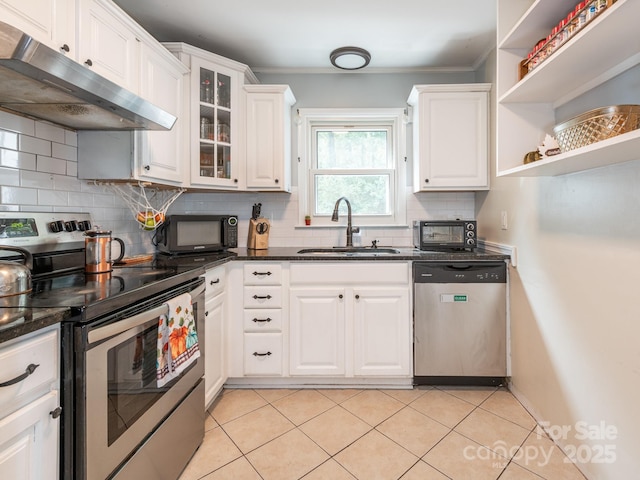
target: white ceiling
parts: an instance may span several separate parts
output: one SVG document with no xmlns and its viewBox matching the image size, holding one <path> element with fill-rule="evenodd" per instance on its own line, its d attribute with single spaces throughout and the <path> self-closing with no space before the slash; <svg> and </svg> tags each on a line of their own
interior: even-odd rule
<svg viewBox="0 0 640 480">
<path fill-rule="evenodd" d="M 160 41 L 182 41 L 249 65 L 254 72 L 336 71 L 329 61 L 330 51 L 343 46 L 356 46 L 368 50 L 373 58 L 365 71 L 416 71 L 437 69 L 452 70 L 476 69 L 495 45 L 496 13 L 496 0 L 223 0 L 113 0 L 125 11 Z"/>
</svg>

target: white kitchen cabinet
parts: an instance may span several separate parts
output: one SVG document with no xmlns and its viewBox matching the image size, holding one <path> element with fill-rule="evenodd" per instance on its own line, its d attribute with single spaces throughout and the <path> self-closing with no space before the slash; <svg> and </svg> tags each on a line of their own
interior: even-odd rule
<svg viewBox="0 0 640 480">
<path fill-rule="evenodd" d="M 78 0 L 78 52 L 77 61 L 122 87 L 136 94 L 139 92 L 138 77 L 139 51 L 139 41 L 136 35 L 136 24 L 110 0 Z"/>
<path fill-rule="evenodd" d="M 181 43 L 164 43 L 165 47 L 180 59 L 190 69 L 189 92 L 187 109 L 190 123 L 190 184 L 195 187 L 208 187 L 227 190 L 243 190 L 245 183 L 245 100 L 241 90 L 244 82 L 258 82 L 247 66 L 192 46 Z"/>
<path fill-rule="evenodd" d="M 181 186 L 188 182 L 188 168 L 184 160 L 188 157 L 188 141 L 189 123 L 183 111 L 185 103 L 187 76 L 189 70 L 159 44 L 150 39 L 140 45 L 140 90 L 139 95 L 178 118 L 170 131 L 136 131 L 135 164 L 135 179 Z"/>
<path fill-rule="evenodd" d="M 0 0 L 0 16 L 1 20 L 21 30 L 49 47 L 75 59 L 77 55 L 76 46 L 76 35 L 75 31 L 76 23 L 76 0 Z"/>
<path fill-rule="evenodd" d="M 632 0 L 618 0 L 567 41 L 539 66 L 520 80 L 518 76 L 520 62 L 540 38 L 544 38 L 575 4 L 573 0 L 498 0 L 497 96 L 497 176 L 550 176 L 564 174 L 637 159 L 640 146 L 640 129 L 525 165 L 522 160 L 527 152 L 536 150 L 547 134 L 553 135 L 553 127 L 568 119 L 556 117 L 556 109 L 583 94 L 601 86 L 614 77 L 640 63 L 637 42 L 630 41 L 630 32 L 635 31 L 640 13 L 640 2 Z M 630 102 L 623 100 L 615 102 L 624 93 L 605 87 L 599 91 L 606 100 L 596 107 Z"/>
<path fill-rule="evenodd" d="M 290 283 L 290 374 L 294 376 L 399 377 L 409 377 L 412 372 L 411 352 L 412 348 L 410 293 L 410 270 L 408 262 L 342 262 L 338 264 L 311 262 L 301 262 L 291 264 Z"/>
<path fill-rule="evenodd" d="M 290 288 L 290 375 L 321 375 L 344 376 L 346 372 L 345 360 L 346 356 L 345 345 L 346 330 L 345 317 L 345 293 L 343 288 L 327 287 L 310 288 Z"/>
<path fill-rule="evenodd" d="M 291 192 L 291 108 L 295 103 L 295 98 L 290 88 L 286 85 L 244 85 L 246 95 L 246 190 L 277 191 Z"/>
<path fill-rule="evenodd" d="M 448 84 L 444 85 L 415 85 L 407 101 L 413 108 L 413 192 L 457 190 L 485 190 L 489 188 L 488 164 L 489 144 L 489 100 L 490 84 Z"/>
<path fill-rule="evenodd" d="M 225 314 L 226 273 L 225 266 L 220 266 L 206 270 L 205 275 L 205 324 L 204 347 L 205 387 L 205 407 L 210 406 L 220 392 L 226 380 L 226 347 L 224 326 Z"/>
<path fill-rule="evenodd" d="M 0 478 L 17 478 L 31 480 L 54 480 L 58 478 L 59 465 L 58 460 L 59 453 L 60 415 L 58 390 L 59 386 L 59 328 L 56 326 L 18 338 L 0 345 L 0 362 L 3 366 L 0 382 L 5 382 L 17 378 L 26 373 L 28 366 L 35 365 L 30 375 L 13 385 L 5 386 L 0 389 Z"/>
</svg>

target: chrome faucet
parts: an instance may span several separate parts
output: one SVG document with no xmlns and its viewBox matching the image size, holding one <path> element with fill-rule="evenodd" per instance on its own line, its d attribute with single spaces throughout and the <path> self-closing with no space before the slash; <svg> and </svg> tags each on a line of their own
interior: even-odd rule
<svg viewBox="0 0 640 480">
<path fill-rule="evenodd" d="M 345 197 L 340 197 L 335 204 L 333 213 L 331 219 L 332 221 L 337 222 L 339 217 L 338 214 L 339 204 L 341 200 L 344 200 L 347 205 L 348 213 L 347 227 L 346 234 L 346 247 L 353 247 L 353 233 L 359 233 L 359 227 L 352 227 L 352 213 L 351 206 L 349 200 Z"/>
</svg>

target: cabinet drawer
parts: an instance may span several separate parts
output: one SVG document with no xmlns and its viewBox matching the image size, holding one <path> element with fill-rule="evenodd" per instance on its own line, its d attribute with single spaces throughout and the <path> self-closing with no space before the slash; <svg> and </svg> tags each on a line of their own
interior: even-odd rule
<svg viewBox="0 0 640 480">
<path fill-rule="evenodd" d="M 245 332 L 280 332 L 282 329 L 282 311 L 279 309 L 250 309 L 244 311 L 244 319 L 243 324 Z"/>
<path fill-rule="evenodd" d="M 244 265 L 244 285 L 280 285 L 282 281 L 282 268 L 280 264 L 261 262 L 251 262 Z"/>
<path fill-rule="evenodd" d="M 381 284 L 385 285 L 394 284 L 410 285 L 410 271 L 409 262 L 361 262 L 334 262 L 318 264 L 318 262 L 306 262 L 292 263 L 290 269 L 290 285 L 303 285 L 318 284 L 323 285 L 335 283 L 342 285 L 372 285 Z"/>
<path fill-rule="evenodd" d="M 16 410 L 30 401 L 43 392 L 48 392 L 57 381 L 59 369 L 58 361 L 59 341 L 58 330 L 40 334 L 25 340 L 19 340 L 7 346 L 0 347 L 0 364 L 2 368 L 0 374 L 0 383 L 6 382 L 19 377 L 25 373 L 29 365 L 38 365 L 33 372 L 21 381 L 12 385 L 0 388 L 0 417 Z"/>
<path fill-rule="evenodd" d="M 244 299 L 243 304 L 245 308 L 280 308 L 282 304 L 282 287 L 278 286 L 248 286 L 244 288 Z"/>
<path fill-rule="evenodd" d="M 244 336 L 244 375 L 282 375 L 282 335 L 278 333 L 246 333 Z"/>
<path fill-rule="evenodd" d="M 211 298 L 221 293 L 225 289 L 226 277 L 226 270 L 224 266 L 220 266 L 215 268 L 210 269 L 205 272 L 206 297 Z"/>
</svg>

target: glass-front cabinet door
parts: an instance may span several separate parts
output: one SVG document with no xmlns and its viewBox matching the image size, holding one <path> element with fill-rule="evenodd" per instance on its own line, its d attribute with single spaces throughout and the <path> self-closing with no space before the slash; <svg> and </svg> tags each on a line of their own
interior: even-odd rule
<svg viewBox="0 0 640 480">
<path fill-rule="evenodd" d="M 240 139 L 235 137 L 237 117 L 239 111 L 235 73 L 206 62 L 193 57 L 192 68 L 192 90 L 194 99 L 197 127 L 191 130 L 198 133 L 197 147 L 193 149 L 198 157 L 192 159 L 191 184 L 213 185 L 233 189 L 238 189 L 237 152 Z"/>
</svg>

